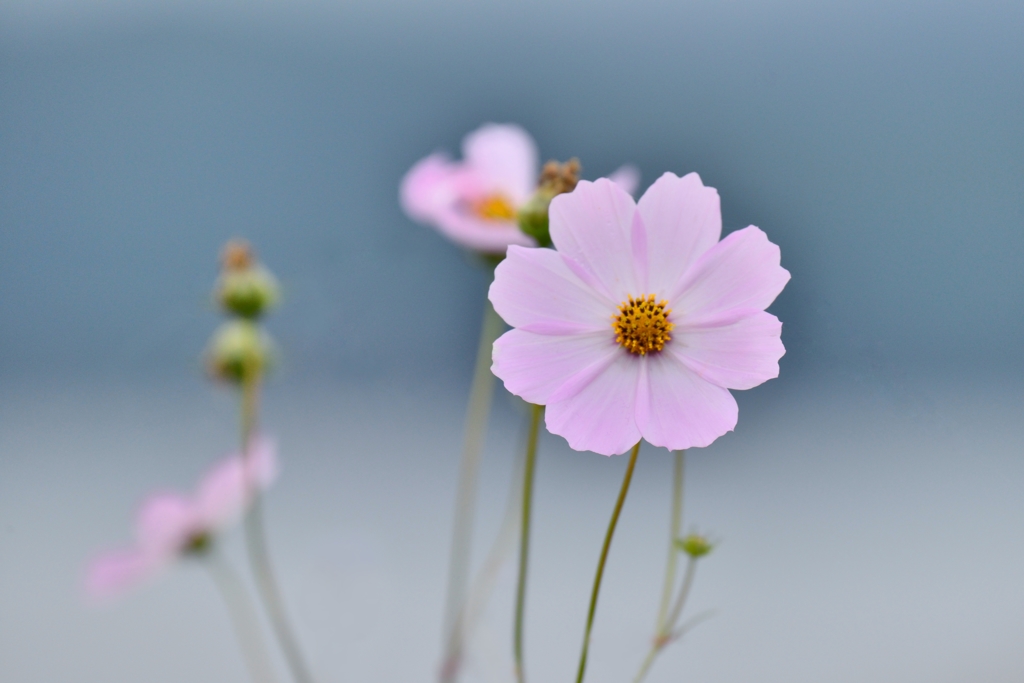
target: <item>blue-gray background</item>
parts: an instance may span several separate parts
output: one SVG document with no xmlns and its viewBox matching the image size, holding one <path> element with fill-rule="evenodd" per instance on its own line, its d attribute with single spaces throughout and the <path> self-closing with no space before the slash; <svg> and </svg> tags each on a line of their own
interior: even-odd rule
<svg viewBox="0 0 1024 683">
<path fill-rule="evenodd" d="M 8 0 L 0 9 L 0 566 L 0 678 L 7 680 L 223 680 L 244 675 L 220 620 L 198 647 L 181 578 L 172 578 L 109 612 L 80 608 L 74 582 L 92 548 L 125 538 L 132 502 L 154 485 L 188 486 L 203 464 L 231 443 L 231 398 L 203 385 L 197 358 L 217 319 L 207 300 L 219 246 L 232 235 L 247 236 L 285 285 L 286 304 L 271 322 L 285 359 L 268 401 L 268 421 L 287 445 L 275 525 L 297 597 L 297 618 L 325 680 L 430 680 L 435 660 L 454 461 L 487 276 L 430 229 L 409 223 L 397 205 L 398 179 L 414 161 L 437 148 L 457 152 L 462 135 L 486 121 L 517 121 L 535 135 L 544 158 L 580 157 L 590 178 L 632 161 L 649 183 L 661 173 L 697 171 L 721 192 L 726 229 L 758 224 L 779 244 L 793 279 L 772 309 L 785 323 L 782 378 L 741 396 L 741 430 L 693 457 L 692 500 L 699 522 L 728 540 L 708 564 L 702 601 L 724 611 L 655 670 L 652 680 L 961 680 L 1020 680 L 1024 582 L 1010 567 L 1024 560 L 1022 384 L 1024 377 L 1024 6 L 1019 3 L 601 2 L 166 3 Z M 536 584 L 535 676 L 569 676 L 597 543 L 622 463 L 576 457 L 552 437 L 540 511 L 581 526 L 538 533 L 538 563 Z M 634 542 L 645 560 L 606 599 L 608 653 L 592 680 L 625 680 L 643 648 L 653 609 L 663 532 L 665 458 L 651 454 L 649 475 L 639 474 Z M 514 408 L 499 400 L 480 548 L 496 524 L 518 423 Z M 507 675 L 505 597 L 493 608 L 494 662 L 480 655 L 479 680 Z M 354 576 L 372 584 L 366 591 L 337 585 Z M 402 507 L 417 504 L 415 523 Z"/>
</svg>

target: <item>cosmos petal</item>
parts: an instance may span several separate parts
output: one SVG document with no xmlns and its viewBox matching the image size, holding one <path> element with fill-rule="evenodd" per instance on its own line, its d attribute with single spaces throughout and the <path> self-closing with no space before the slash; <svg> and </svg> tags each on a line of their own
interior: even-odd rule
<svg viewBox="0 0 1024 683">
<path fill-rule="evenodd" d="M 632 196 L 635 196 L 640 184 L 641 174 L 638 168 L 631 164 L 625 164 L 617 169 L 606 177 Z"/>
<path fill-rule="evenodd" d="M 509 325 L 527 331 L 543 334 L 574 334 L 582 332 L 606 331 L 611 329 L 611 317 L 616 311 L 615 305 L 594 291 L 573 272 L 559 253 L 550 249 L 529 249 L 516 246 L 509 248 L 506 259 L 498 265 L 488 296 L 498 313 Z"/>
<path fill-rule="evenodd" d="M 636 422 L 644 438 L 653 445 L 675 450 L 706 446 L 735 427 L 738 417 L 738 405 L 728 390 L 702 379 L 671 354 L 662 352 L 645 357 L 642 368 L 636 402 Z"/>
<path fill-rule="evenodd" d="M 495 341 L 492 370 L 496 376 L 503 380 L 508 391 L 531 403 L 545 405 L 569 382 L 595 365 L 604 363 L 611 354 L 618 353 L 618 347 L 606 332 L 567 336 L 542 335 L 514 328 Z"/>
<path fill-rule="evenodd" d="M 763 311 L 739 310 L 724 318 L 698 325 L 680 325 L 672 333 L 672 340 L 664 351 L 674 355 L 692 371 L 702 378 L 719 386 L 731 389 L 749 389 L 779 375 L 779 360 L 786 352 L 780 338 L 782 325 L 776 316 Z"/>
<path fill-rule="evenodd" d="M 713 188 L 704 186 L 698 174 L 691 173 L 681 178 L 671 173 L 664 173 L 641 197 L 637 206 L 647 232 L 648 292 L 660 297 L 668 294 L 693 263 L 719 241 L 722 228 L 720 201 L 717 191 Z"/>
<path fill-rule="evenodd" d="M 780 266 L 780 251 L 777 245 L 770 242 L 764 232 L 752 225 L 729 235 L 698 259 L 669 296 L 673 309 L 691 320 L 700 320 L 716 317 L 732 309 L 741 308 L 763 310 L 771 304 L 790 278 L 789 272 Z"/>
<path fill-rule="evenodd" d="M 616 348 L 609 363 L 593 376 L 591 380 L 569 396 L 552 401 L 546 407 L 546 424 L 550 432 L 564 437 L 574 450 L 587 450 L 606 455 L 622 454 L 633 447 L 642 437 L 634 416 L 640 365 L 633 356 Z"/>
<path fill-rule="evenodd" d="M 463 155 L 468 166 L 479 176 L 485 192 L 499 192 L 506 195 L 516 207 L 526 202 L 535 190 L 539 166 L 539 153 L 531 136 L 519 126 L 510 124 L 486 124 L 466 136 L 463 142 Z"/>
<path fill-rule="evenodd" d="M 559 195 L 552 200 L 549 209 L 550 236 L 557 250 L 592 275 L 593 282 L 602 288 L 602 293 L 615 302 L 624 301 L 629 294 L 641 294 L 642 264 L 635 263 L 633 243 L 635 204 L 631 196 L 610 180 L 602 178 L 592 182 L 580 181 L 573 192 Z"/>
<path fill-rule="evenodd" d="M 202 520 L 198 509 L 191 500 L 174 493 L 158 493 L 150 496 L 144 501 L 139 510 L 136 521 L 136 533 L 138 545 L 146 554 L 172 555 L 178 552 L 191 534 L 202 528 Z"/>
</svg>

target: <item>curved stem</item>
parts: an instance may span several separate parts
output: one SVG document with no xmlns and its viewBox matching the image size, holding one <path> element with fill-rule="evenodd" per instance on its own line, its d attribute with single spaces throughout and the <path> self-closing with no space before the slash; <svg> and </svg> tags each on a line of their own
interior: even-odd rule
<svg viewBox="0 0 1024 683">
<path fill-rule="evenodd" d="M 525 601 L 532 504 L 532 496 L 539 429 L 544 410 L 543 406 L 533 405 L 532 409 L 530 431 L 527 443 L 523 477 L 520 549 L 516 598 L 514 634 L 514 657 L 516 678 L 519 683 L 524 683 L 525 677 L 523 662 L 523 638 Z"/>
<path fill-rule="evenodd" d="M 464 617 L 471 552 L 471 541 L 479 466 L 493 393 L 494 375 L 490 372 L 492 345 L 504 328 L 504 323 L 494 310 L 490 302 L 486 301 L 473 377 L 467 409 L 464 440 L 459 470 L 444 620 L 444 655 L 440 678 L 443 683 L 450 683 L 456 679 L 462 652 Z"/>
<path fill-rule="evenodd" d="M 247 668 L 254 683 L 276 683 L 276 676 L 261 632 L 258 626 L 259 620 L 255 607 L 236 572 L 215 549 L 206 554 L 204 563 L 223 598 L 238 639 Z"/>
<path fill-rule="evenodd" d="M 266 542 L 266 535 L 263 522 L 262 496 L 258 487 L 252 484 L 252 502 L 245 520 L 246 545 L 257 588 L 273 630 L 292 675 L 296 683 L 312 683 L 313 679 L 289 622 L 275 576 Z M 256 431 L 258 412 L 259 386 L 258 379 L 250 379 L 242 382 L 241 423 L 241 434 L 243 457 L 248 457 L 252 439 Z"/>
<path fill-rule="evenodd" d="M 576 683 L 582 683 L 585 672 L 592 628 L 605 565 L 614 533 L 629 487 L 637 459 L 641 443 L 639 441 L 632 449 L 629 461 L 621 488 L 606 534 L 597 569 L 589 607 L 580 661 Z"/>
<path fill-rule="evenodd" d="M 670 518 L 670 533 L 666 571 L 660 605 L 655 630 L 658 636 L 665 630 L 665 622 L 668 614 L 675 582 L 677 562 L 679 551 L 675 544 L 676 539 L 681 535 L 684 480 L 685 450 L 678 450 L 674 455 L 672 500 Z"/>
</svg>

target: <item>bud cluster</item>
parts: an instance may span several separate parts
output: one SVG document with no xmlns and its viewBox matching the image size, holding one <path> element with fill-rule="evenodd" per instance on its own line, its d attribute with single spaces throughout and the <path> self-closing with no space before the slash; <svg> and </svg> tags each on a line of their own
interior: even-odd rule
<svg viewBox="0 0 1024 683">
<path fill-rule="evenodd" d="M 215 332 L 207 351 L 207 368 L 213 377 L 239 385 L 260 378 L 273 360 L 273 343 L 258 321 L 279 300 L 279 289 L 275 277 L 258 262 L 250 245 L 242 240 L 230 240 L 222 252 L 222 271 L 214 287 L 213 297 L 215 302 L 229 318 Z"/>
<path fill-rule="evenodd" d="M 544 165 L 536 192 L 518 212 L 518 223 L 522 232 L 534 238 L 541 247 L 551 246 L 548 211 L 551 200 L 557 195 L 573 191 L 578 183 L 581 167 L 578 159 L 574 158 L 564 163 L 549 161 Z"/>
</svg>

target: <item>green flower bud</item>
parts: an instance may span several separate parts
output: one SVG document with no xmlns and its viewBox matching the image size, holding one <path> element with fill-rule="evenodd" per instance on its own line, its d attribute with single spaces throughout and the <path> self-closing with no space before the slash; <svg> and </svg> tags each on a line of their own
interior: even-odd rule
<svg viewBox="0 0 1024 683">
<path fill-rule="evenodd" d="M 710 553 L 714 549 L 714 544 L 704 536 L 693 533 L 682 538 L 676 539 L 675 544 L 677 548 L 692 558 L 696 559 L 704 556 Z"/>
<path fill-rule="evenodd" d="M 279 296 L 279 288 L 276 280 L 270 272 L 256 262 L 254 253 L 248 243 L 242 240 L 231 240 L 225 247 L 222 254 L 223 271 L 214 288 L 214 299 L 226 312 L 248 319 L 256 319 L 277 303 Z"/>
<path fill-rule="evenodd" d="M 215 332 L 206 355 L 208 369 L 211 376 L 230 382 L 239 384 L 259 378 L 272 363 L 273 345 L 268 335 L 250 320 L 238 319 L 223 323 Z"/>
<path fill-rule="evenodd" d="M 517 220 L 522 232 L 534 238 L 540 247 L 551 246 L 548 211 L 551 200 L 559 194 L 572 191 L 579 181 L 580 162 L 574 158 L 563 164 L 553 161 L 547 162 L 542 171 L 537 191 L 519 210 Z"/>
</svg>

